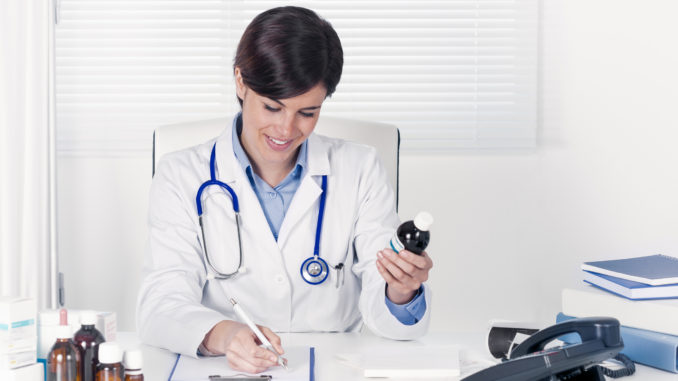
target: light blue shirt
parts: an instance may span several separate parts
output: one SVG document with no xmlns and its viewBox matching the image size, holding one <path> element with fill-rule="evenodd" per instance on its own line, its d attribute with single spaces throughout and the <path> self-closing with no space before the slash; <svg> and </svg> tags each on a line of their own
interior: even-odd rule
<svg viewBox="0 0 678 381">
<path fill-rule="evenodd" d="M 272 233 L 277 242 L 280 227 L 291 202 L 306 172 L 307 164 L 307 141 L 302 142 L 294 167 L 281 183 L 274 187 L 270 186 L 253 171 L 251 163 L 240 142 L 239 138 L 242 128 L 242 120 L 240 112 L 234 119 L 233 124 L 232 144 L 235 156 L 246 174 L 262 208 Z M 413 300 L 406 304 L 400 305 L 392 303 L 385 295 L 386 305 L 392 314 L 403 324 L 412 325 L 422 319 L 426 309 L 426 302 L 423 296 L 423 285 Z"/>
</svg>

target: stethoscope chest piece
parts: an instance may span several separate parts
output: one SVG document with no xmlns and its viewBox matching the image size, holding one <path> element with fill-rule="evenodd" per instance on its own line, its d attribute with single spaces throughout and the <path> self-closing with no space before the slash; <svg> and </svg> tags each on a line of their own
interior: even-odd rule
<svg viewBox="0 0 678 381">
<path fill-rule="evenodd" d="M 315 284 L 319 284 L 325 281 L 329 273 L 328 268 L 326 261 L 319 257 L 315 255 L 306 259 L 302 264 L 301 269 L 301 273 L 302 277 L 307 283 L 315 285 Z"/>
</svg>

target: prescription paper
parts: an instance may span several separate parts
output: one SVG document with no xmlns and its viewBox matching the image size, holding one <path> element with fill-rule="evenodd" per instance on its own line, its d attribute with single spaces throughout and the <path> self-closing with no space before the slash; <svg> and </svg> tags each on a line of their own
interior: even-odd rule
<svg viewBox="0 0 678 381">
<path fill-rule="evenodd" d="M 235 375 L 251 375 L 251 374 L 233 370 L 228 366 L 228 362 L 224 356 L 216 357 L 202 357 L 197 359 L 181 355 L 171 378 L 172 381 L 207 381 L 210 375 L 232 376 Z M 273 376 L 273 380 L 294 381 L 308 381 L 310 378 L 310 346 L 292 346 L 286 348 L 283 357 L 287 359 L 288 371 L 279 366 L 273 367 L 260 374 L 270 375 Z"/>
<path fill-rule="evenodd" d="M 401 379 L 424 378 L 447 378 L 460 376 L 459 357 L 458 347 L 448 346 L 422 346 L 420 347 L 395 347 L 371 348 L 369 352 L 336 354 L 337 359 L 349 366 L 362 370 L 364 378 L 397 378 Z"/>
</svg>

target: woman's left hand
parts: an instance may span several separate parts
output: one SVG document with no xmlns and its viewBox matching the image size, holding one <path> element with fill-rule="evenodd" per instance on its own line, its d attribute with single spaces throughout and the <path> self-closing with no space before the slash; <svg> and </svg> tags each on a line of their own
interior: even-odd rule
<svg viewBox="0 0 678 381">
<path fill-rule="evenodd" d="M 397 304 L 404 304 L 412 300 L 416 294 L 422 283 L 428 280 L 428 274 L 433 265 L 431 258 L 424 251 L 420 256 L 403 249 L 399 254 L 390 249 L 383 249 L 376 254 L 378 258 L 376 264 L 378 271 L 387 283 L 386 294 L 390 301 Z"/>
</svg>

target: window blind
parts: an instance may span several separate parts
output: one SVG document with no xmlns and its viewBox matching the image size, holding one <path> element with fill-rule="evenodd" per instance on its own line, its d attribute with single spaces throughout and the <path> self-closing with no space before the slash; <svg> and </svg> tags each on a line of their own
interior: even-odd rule
<svg viewBox="0 0 678 381">
<path fill-rule="evenodd" d="M 60 19 L 56 32 L 57 125 L 60 151 L 87 151 L 106 152 L 148 150 L 150 136 L 155 126 L 231 115 L 238 110 L 232 76 L 232 63 L 237 42 L 250 20 L 263 10 L 282 5 L 298 5 L 310 8 L 331 22 L 341 39 L 345 56 L 344 72 L 336 92 L 323 106 L 323 114 L 393 123 L 401 129 L 403 151 L 446 151 L 452 149 L 500 147 L 534 147 L 536 139 L 537 39 L 537 0 L 465 0 L 419 1 L 349 0 L 340 1 L 170 0 L 61 0 Z"/>
</svg>

